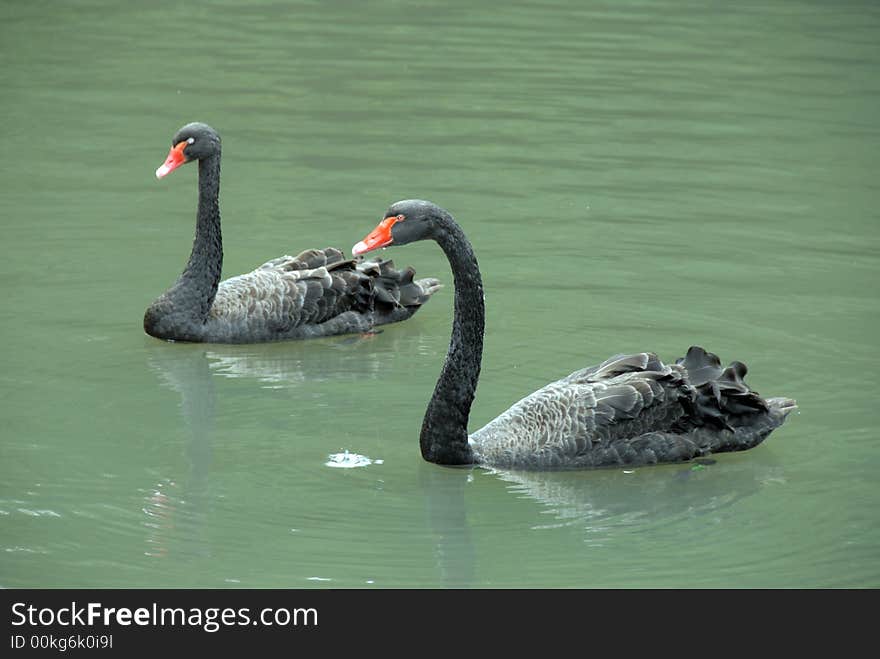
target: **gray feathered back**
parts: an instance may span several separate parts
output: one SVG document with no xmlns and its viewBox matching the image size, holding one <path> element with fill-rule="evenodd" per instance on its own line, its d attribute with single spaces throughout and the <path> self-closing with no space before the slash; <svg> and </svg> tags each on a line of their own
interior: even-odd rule
<svg viewBox="0 0 880 659">
<path fill-rule="evenodd" d="M 653 353 L 617 355 L 599 365 L 582 369 L 546 386 L 514 404 L 508 410 L 470 436 L 471 448 L 478 462 L 492 466 L 534 469 L 561 469 L 679 461 L 722 450 L 741 450 L 754 446 L 782 422 L 791 408 L 781 404 L 772 408 L 743 382 L 746 367 L 737 361 L 722 370 L 717 356 L 692 346 L 685 358 L 667 366 Z"/>
</svg>

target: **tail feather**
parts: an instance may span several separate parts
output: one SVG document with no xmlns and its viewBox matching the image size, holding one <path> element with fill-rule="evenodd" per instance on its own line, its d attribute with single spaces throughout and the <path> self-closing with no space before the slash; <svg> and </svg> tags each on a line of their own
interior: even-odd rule
<svg viewBox="0 0 880 659">
<path fill-rule="evenodd" d="M 412 304 L 416 304 L 420 305 L 426 302 L 438 291 L 443 288 L 443 284 L 436 278 L 424 278 L 416 280 L 410 284 L 411 291 L 409 291 L 410 295 L 405 299 L 412 300 L 408 302 L 404 301 L 404 295 L 400 296 L 404 305 Z"/>
<path fill-rule="evenodd" d="M 692 394 L 685 404 L 689 412 L 680 422 L 695 428 L 706 426 L 720 430 L 734 431 L 738 429 L 762 426 L 762 420 L 765 416 L 772 421 L 771 430 L 782 423 L 789 412 L 796 407 L 796 402 L 787 398 L 764 399 L 747 385 L 744 379 L 748 371 L 746 364 L 734 360 L 727 368 L 722 368 L 719 357 L 698 346 L 692 346 L 684 357 L 675 362 L 686 370 L 688 383 L 692 389 Z"/>
<path fill-rule="evenodd" d="M 793 399 L 782 397 L 762 399 L 739 380 L 748 393 L 731 394 L 719 386 L 711 397 L 718 407 L 714 407 L 706 403 L 706 390 L 721 380 L 707 382 L 697 387 L 694 414 L 689 415 L 681 425 L 671 428 L 672 432 L 649 432 L 627 444 L 624 449 L 617 449 L 622 459 L 635 463 L 673 462 L 718 453 L 748 450 L 760 444 L 777 428 L 782 425 L 787 415 L 799 407 Z M 737 396 L 749 395 L 749 404 L 740 405 L 737 401 Z M 760 401 L 760 406 L 754 404 L 753 398 Z M 720 394 L 720 402 L 715 398 L 715 393 Z"/>
<path fill-rule="evenodd" d="M 764 399 L 771 413 L 780 417 L 784 420 L 790 413 L 798 409 L 797 402 L 793 399 L 782 397 L 775 397 L 766 399 Z"/>
<path fill-rule="evenodd" d="M 399 270 L 395 269 L 393 260 L 377 258 L 368 261 L 360 259 L 354 261 L 357 271 L 370 278 L 374 295 L 375 306 L 380 316 L 389 318 L 388 322 L 395 322 L 410 316 L 422 305 L 428 301 L 443 285 L 435 278 L 414 279 L 415 270 L 409 266 Z"/>
</svg>

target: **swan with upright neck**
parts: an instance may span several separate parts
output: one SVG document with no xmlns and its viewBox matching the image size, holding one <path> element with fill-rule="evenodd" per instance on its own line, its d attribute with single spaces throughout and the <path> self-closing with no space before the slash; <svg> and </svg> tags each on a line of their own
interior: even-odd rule
<svg viewBox="0 0 880 659">
<path fill-rule="evenodd" d="M 214 128 L 202 123 L 189 123 L 174 135 L 168 157 L 155 173 L 160 179 L 186 162 L 199 162 L 197 223 L 191 255 L 183 271 L 174 284 L 148 307 L 143 318 L 146 334 L 165 340 L 224 343 L 248 343 L 317 337 L 367 331 L 378 325 L 405 320 L 414 314 L 441 285 L 433 278 L 414 280 L 414 269 L 396 270 L 391 261 L 378 260 L 356 263 L 334 248 L 305 250 L 296 256 L 282 256 L 271 260 L 249 273 L 221 281 L 223 255 L 219 203 L 221 140 Z"/>
<path fill-rule="evenodd" d="M 714 453 L 747 450 L 761 443 L 797 406 L 789 398 L 762 398 L 742 381 L 747 367 L 738 361 L 723 369 L 717 356 L 693 345 L 675 364 L 665 364 L 652 352 L 615 356 L 598 365 L 579 370 L 534 392 L 470 435 L 466 428 L 480 373 L 485 319 L 482 279 L 471 243 L 450 213 L 429 201 L 407 200 L 393 204 L 377 227 L 352 249 L 357 256 L 375 249 L 430 239 L 438 243 L 450 262 L 455 288 L 452 334 L 445 361 L 424 417 L 419 439 L 424 460 L 445 465 L 479 464 L 492 467 L 551 470 L 679 462 Z"/>
</svg>

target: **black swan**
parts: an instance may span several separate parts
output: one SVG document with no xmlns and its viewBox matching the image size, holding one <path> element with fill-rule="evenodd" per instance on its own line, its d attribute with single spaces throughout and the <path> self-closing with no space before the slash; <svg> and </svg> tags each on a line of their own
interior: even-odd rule
<svg viewBox="0 0 880 659">
<path fill-rule="evenodd" d="M 149 306 L 144 315 L 144 328 L 147 334 L 161 339 L 197 342 L 247 343 L 292 339 L 300 339 L 367 331 L 375 326 L 405 320 L 414 314 L 441 285 L 435 278 L 413 280 L 414 269 L 394 270 L 393 262 L 379 260 L 357 263 L 346 259 L 340 250 L 332 248 L 306 250 L 296 256 L 282 256 L 267 262 L 250 273 L 220 281 L 223 257 L 219 205 L 221 142 L 218 132 L 202 122 L 184 125 L 174 136 L 168 158 L 155 172 L 160 179 L 183 164 L 193 160 L 199 160 L 197 222 L 192 252 L 186 267 L 175 283 Z"/>
<path fill-rule="evenodd" d="M 469 436 L 466 428 L 481 368 L 485 314 L 482 281 L 472 246 L 449 212 L 425 200 L 404 200 L 392 205 L 379 225 L 352 249 L 355 256 L 388 245 L 401 245 L 428 238 L 437 242 L 448 258 L 454 278 L 454 316 L 451 340 L 443 367 L 425 415 L 420 434 L 421 454 L 426 461 L 447 465 L 477 464 L 493 467 L 549 470 L 649 464 L 683 461 L 717 452 L 745 450 L 760 444 L 797 405 L 789 398 L 763 399 L 744 384 L 745 365 L 736 361 L 723 370 L 717 356 L 695 346 L 674 364 L 663 364 L 653 352 L 615 356 L 596 366 L 586 368 L 545 386 L 522 400 Z"/>
</svg>

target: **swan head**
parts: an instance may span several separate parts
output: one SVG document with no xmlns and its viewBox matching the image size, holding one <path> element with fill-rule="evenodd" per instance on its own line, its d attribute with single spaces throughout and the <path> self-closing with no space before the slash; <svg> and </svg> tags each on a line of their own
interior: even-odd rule
<svg viewBox="0 0 880 659">
<path fill-rule="evenodd" d="M 192 122 L 179 129 L 172 139 L 172 146 L 165 161 L 156 171 L 157 178 L 162 178 L 175 169 L 188 162 L 220 153 L 221 142 L 218 133 L 211 127 L 206 124 L 198 122 Z"/>
<path fill-rule="evenodd" d="M 437 222 L 440 218 L 449 217 L 449 213 L 432 202 L 412 199 L 394 202 L 385 213 L 381 223 L 361 241 L 352 247 L 352 253 L 356 256 L 377 249 L 393 245 L 403 245 L 420 240 L 431 238 Z"/>
</svg>

